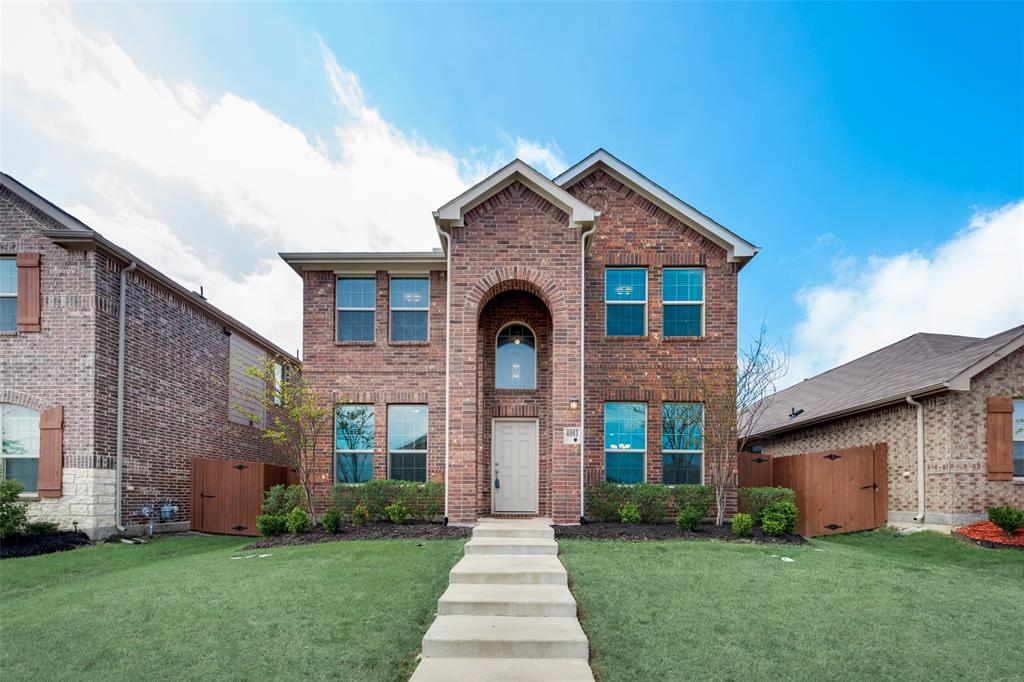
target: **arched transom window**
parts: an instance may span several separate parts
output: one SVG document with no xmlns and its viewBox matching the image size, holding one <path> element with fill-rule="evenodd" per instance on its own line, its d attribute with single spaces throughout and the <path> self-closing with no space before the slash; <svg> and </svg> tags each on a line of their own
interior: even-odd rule
<svg viewBox="0 0 1024 682">
<path fill-rule="evenodd" d="M 497 389 L 536 389 L 536 340 L 533 331 L 524 324 L 516 322 L 506 325 L 499 331 L 496 344 L 495 385 Z"/>
</svg>

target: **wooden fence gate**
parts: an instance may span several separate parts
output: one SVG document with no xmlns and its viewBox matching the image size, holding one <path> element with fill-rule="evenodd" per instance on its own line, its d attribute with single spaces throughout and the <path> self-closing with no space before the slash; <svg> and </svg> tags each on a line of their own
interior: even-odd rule
<svg viewBox="0 0 1024 682">
<path fill-rule="evenodd" d="M 796 493 L 800 513 L 797 532 L 805 536 L 831 535 L 880 527 L 887 522 L 887 443 L 775 458 L 764 454 L 741 453 L 739 460 L 739 486 L 744 487 L 770 485 L 792 488 Z"/>
<path fill-rule="evenodd" d="M 254 520 L 260 511 L 264 491 L 274 485 L 287 482 L 287 471 L 285 467 L 239 460 L 220 460 L 193 458 L 192 463 L 191 516 L 191 529 L 211 533 L 254 536 L 258 534 Z"/>
</svg>

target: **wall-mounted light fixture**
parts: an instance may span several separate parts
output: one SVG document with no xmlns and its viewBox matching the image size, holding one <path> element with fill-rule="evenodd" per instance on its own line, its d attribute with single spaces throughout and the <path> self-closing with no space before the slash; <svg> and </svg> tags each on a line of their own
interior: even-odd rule
<svg viewBox="0 0 1024 682">
<path fill-rule="evenodd" d="M 570 399 L 570 407 L 573 411 L 579 408 L 579 399 L 575 397 L 571 398 Z"/>
</svg>

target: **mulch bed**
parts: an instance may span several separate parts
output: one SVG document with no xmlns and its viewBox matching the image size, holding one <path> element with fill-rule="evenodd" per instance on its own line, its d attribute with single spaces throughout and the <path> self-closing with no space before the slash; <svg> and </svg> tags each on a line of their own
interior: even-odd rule
<svg viewBox="0 0 1024 682">
<path fill-rule="evenodd" d="M 738 542 L 751 542 L 794 545 L 805 544 L 806 540 L 801 536 L 793 534 L 778 536 L 765 535 L 759 528 L 753 528 L 748 536 L 740 537 L 735 536 L 728 525 L 718 526 L 711 524 L 703 524 L 693 531 L 682 529 L 673 524 L 629 524 L 596 522 L 578 526 L 554 526 L 556 539 L 611 539 L 627 541 L 666 540 L 707 540 L 711 539 Z"/>
<path fill-rule="evenodd" d="M 24 557 L 46 554 L 70 550 L 81 546 L 93 544 L 83 532 L 63 531 L 48 535 L 20 536 L 3 540 L 0 544 L 0 559 Z"/>
<path fill-rule="evenodd" d="M 1009 536 L 1000 528 L 990 521 L 982 521 L 962 527 L 956 531 L 955 535 L 961 539 L 983 546 L 991 548 L 1011 548 L 1024 550 L 1024 529 L 1018 529 L 1013 536 Z"/>
<path fill-rule="evenodd" d="M 445 526 L 441 524 L 414 524 L 400 525 L 389 523 L 371 523 L 360 526 L 345 526 L 333 535 L 319 527 L 307 533 L 286 534 L 264 538 L 247 546 L 245 550 L 351 540 L 401 539 L 441 540 L 466 538 L 471 535 L 472 528 L 457 526 Z"/>
</svg>

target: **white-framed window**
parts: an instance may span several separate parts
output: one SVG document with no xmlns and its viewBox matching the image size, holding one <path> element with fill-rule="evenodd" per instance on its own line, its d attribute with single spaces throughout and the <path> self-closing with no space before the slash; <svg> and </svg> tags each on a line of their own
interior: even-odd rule
<svg viewBox="0 0 1024 682">
<path fill-rule="evenodd" d="M 387 417 L 388 463 L 388 475 L 390 479 L 426 482 L 427 478 L 426 464 L 427 454 L 428 412 L 427 405 L 389 405 Z"/>
<path fill-rule="evenodd" d="M 532 329 L 524 323 L 513 322 L 505 325 L 499 330 L 496 340 L 495 355 L 495 387 L 499 389 L 536 389 L 536 337 Z"/>
<path fill-rule="evenodd" d="M 1024 478 L 1024 399 L 1013 399 L 1012 425 L 1013 451 L 1013 476 L 1016 478 Z"/>
<path fill-rule="evenodd" d="M 429 310 L 430 294 L 429 277 L 391 277 L 390 282 L 390 341 L 401 342 L 427 342 L 429 337 Z"/>
<path fill-rule="evenodd" d="M 703 404 L 695 402 L 662 402 L 662 467 L 663 483 L 670 485 L 703 483 Z"/>
<path fill-rule="evenodd" d="M 647 430 L 647 403 L 625 402 L 610 402 L 605 404 L 604 416 L 605 424 L 605 480 L 615 483 L 639 483 L 645 481 Z"/>
<path fill-rule="evenodd" d="M 38 489 L 38 474 L 40 447 L 40 413 L 34 410 L 13 404 L 0 404 L 0 459 L 2 463 L 3 480 L 15 479 L 23 483 L 25 493 L 36 493 Z"/>
<path fill-rule="evenodd" d="M 273 397 L 273 403 L 278 406 L 282 406 L 282 398 L 281 393 L 285 377 L 285 368 L 283 364 L 275 361 L 273 365 L 274 378 Z"/>
<path fill-rule="evenodd" d="M 336 282 L 336 340 L 340 342 L 373 342 L 375 338 L 376 282 L 375 277 L 352 277 L 340 276 Z"/>
<path fill-rule="evenodd" d="M 15 257 L 0 256 L 0 332 L 17 331 L 17 266 Z"/>
<path fill-rule="evenodd" d="M 704 284 L 705 274 L 703 268 L 665 268 L 663 272 L 663 337 L 701 337 L 704 332 L 704 302 L 705 288 Z"/>
<path fill-rule="evenodd" d="M 606 278 L 605 294 L 606 306 L 606 336 L 645 336 L 647 324 L 647 268 L 609 268 L 605 270 Z"/>
<path fill-rule="evenodd" d="M 375 409 L 373 405 L 336 405 L 335 410 L 335 483 L 361 483 L 371 480 L 373 476 Z"/>
</svg>

